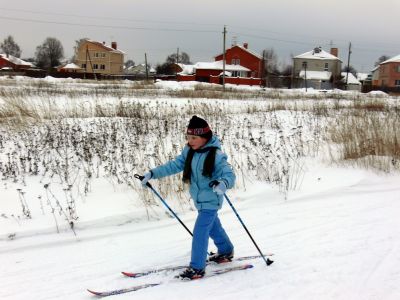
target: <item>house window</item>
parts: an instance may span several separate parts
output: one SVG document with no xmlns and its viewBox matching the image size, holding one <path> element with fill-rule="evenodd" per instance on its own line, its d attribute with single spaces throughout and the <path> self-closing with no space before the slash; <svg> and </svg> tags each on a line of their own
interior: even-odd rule
<svg viewBox="0 0 400 300">
<path fill-rule="evenodd" d="M 105 58 L 106 57 L 106 53 L 102 52 L 95 52 L 94 55 L 95 58 Z"/>
<path fill-rule="evenodd" d="M 86 64 L 82 64 L 82 68 L 86 69 Z"/>
<path fill-rule="evenodd" d="M 307 63 L 305 60 L 302 64 L 303 69 L 304 68 L 307 68 Z"/>
<path fill-rule="evenodd" d="M 239 77 L 240 73 L 239 75 L 239 71 L 232 71 L 232 77 Z"/>
<path fill-rule="evenodd" d="M 398 65 L 397 68 L 397 72 L 400 73 L 400 65 Z"/>
<path fill-rule="evenodd" d="M 232 65 L 240 65 L 240 59 L 232 59 Z"/>
<path fill-rule="evenodd" d="M 101 70 L 105 70 L 105 65 L 103 64 L 101 64 L 100 67 Z"/>
<path fill-rule="evenodd" d="M 98 64 L 93 64 L 93 68 L 94 70 L 99 69 L 99 68 Z"/>
<path fill-rule="evenodd" d="M 328 71 L 328 68 L 329 64 L 327 63 L 325 63 L 324 71 Z"/>
<path fill-rule="evenodd" d="M 400 80 L 395 80 L 395 85 L 396 87 L 400 87 Z"/>
</svg>

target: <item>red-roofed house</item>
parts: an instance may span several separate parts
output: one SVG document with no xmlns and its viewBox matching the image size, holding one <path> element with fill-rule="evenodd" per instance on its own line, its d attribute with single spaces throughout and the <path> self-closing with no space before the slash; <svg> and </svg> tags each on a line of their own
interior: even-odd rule
<svg viewBox="0 0 400 300">
<path fill-rule="evenodd" d="M 28 69 L 32 67 L 32 64 L 21 59 L 13 56 L 12 55 L 0 54 L 0 69 L 6 68 L 10 68 L 15 71 L 20 71 Z"/>
<path fill-rule="evenodd" d="M 262 75 L 262 69 L 263 61 L 262 56 L 248 49 L 248 43 L 244 43 L 243 46 L 239 45 L 234 45 L 230 48 L 226 50 L 225 59 L 226 57 L 226 63 L 232 65 L 239 65 L 244 67 L 250 70 L 250 71 L 247 77 L 260 78 Z M 220 54 L 215 57 L 215 61 L 223 61 L 223 54 Z M 233 77 L 237 74 L 232 74 Z"/>
<path fill-rule="evenodd" d="M 248 45 L 246 42 L 243 46 L 235 45 L 226 50 L 225 75 L 225 83 L 247 85 L 261 85 L 262 81 L 261 77 L 262 71 L 263 60 L 261 56 L 249 50 L 248 49 Z M 221 54 L 216 56 L 214 62 L 199 62 L 193 65 L 187 65 L 177 64 L 175 67 L 178 72 L 177 77 L 177 81 L 185 81 L 189 80 L 222 84 L 223 64 L 223 54 Z"/>
</svg>

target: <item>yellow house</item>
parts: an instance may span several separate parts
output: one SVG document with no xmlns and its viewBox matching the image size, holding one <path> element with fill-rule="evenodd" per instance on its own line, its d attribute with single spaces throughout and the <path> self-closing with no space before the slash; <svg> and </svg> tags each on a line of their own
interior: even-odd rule
<svg viewBox="0 0 400 300">
<path fill-rule="evenodd" d="M 87 39 L 88 40 L 83 40 L 80 44 L 76 54 L 75 64 L 82 68 L 79 72 L 93 73 L 107 75 L 123 75 L 124 52 L 118 49 L 116 42 L 112 42 L 111 46 L 106 45 L 104 41 L 103 43 Z"/>
</svg>

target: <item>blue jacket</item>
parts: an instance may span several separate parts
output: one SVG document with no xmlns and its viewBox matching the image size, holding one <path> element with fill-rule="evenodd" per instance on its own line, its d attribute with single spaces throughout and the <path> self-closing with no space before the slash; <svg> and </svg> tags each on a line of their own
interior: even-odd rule
<svg viewBox="0 0 400 300">
<path fill-rule="evenodd" d="M 223 180 L 228 189 L 233 187 L 236 177 L 231 167 L 227 161 L 227 155 L 222 152 L 219 139 L 214 135 L 207 144 L 202 147 L 217 147 L 214 170 L 211 178 L 202 175 L 204 163 L 208 153 L 208 151 L 203 153 L 199 152 L 195 152 L 192 161 L 191 167 L 192 171 L 191 174 L 190 193 L 195 205 L 198 210 L 205 209 L 220 209 L 223 202 L 223 195 L 217 195 L 209 185 L 210 182 L 214 180 Z M 187 144 L 180 154 L 175 159 L 168 162 L 151 170 L 152 174 L 152 179 L 157 179 L 184 171 L 185 162 L 190 148 Z"/>
</svg>

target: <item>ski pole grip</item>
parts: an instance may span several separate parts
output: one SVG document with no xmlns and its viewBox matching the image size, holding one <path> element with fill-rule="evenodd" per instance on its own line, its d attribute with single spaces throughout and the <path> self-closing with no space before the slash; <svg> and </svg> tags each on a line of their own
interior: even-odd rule
<svg viewBox="0 0 400 300">
<path fill-rule="evenodd" d="M 138 174 L 134 174 L 134 177 L 140 180 L 141 182 L 144 178 L 144 176 Z M 147 186 L 151 188 L 152 188 L 151 184 L 148 182 L 147 181 L 146 186 Z"/>
</svg>

